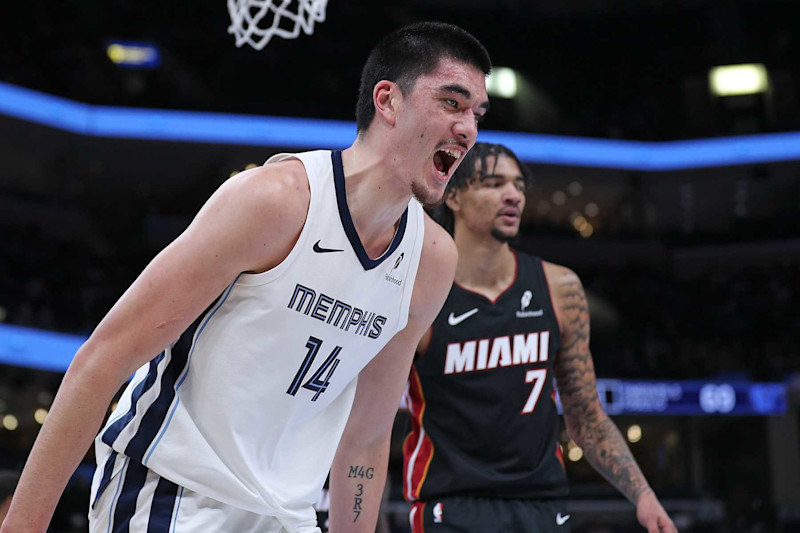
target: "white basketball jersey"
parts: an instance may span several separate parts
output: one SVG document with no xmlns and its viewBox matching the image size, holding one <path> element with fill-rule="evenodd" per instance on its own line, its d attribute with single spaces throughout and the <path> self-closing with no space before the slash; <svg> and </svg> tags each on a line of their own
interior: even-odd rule
<svg viewBox="0 0 800 533">
<path fill-rule="evenodd" d="M 262 274 L 240 274 L 214 303 L 180 339 L 136 373 L 111 418 L 97 438 L 98 470 L 93 487 L 93 496 L 120 465 L 119 454 L 131 457 L 172 482 L 233 506 L 278 518 L 289 531 L 316 519 L 312 507 L 323 486 L 352 405 L 358 373 L 407 322 L 409 305 L 423 242 L 423 209 L 417 201 L 411 200 L 389 248 L 379 259 L 369 259 L 353 226 L 345 196 L 345 185 L 340 152 L 319 151 L 275 156 L 266 163 L 297 157 L 304 164 L 310 185 L 310 204 L 305 224 L 293 249 L 280 265 Z"/>
</svg>

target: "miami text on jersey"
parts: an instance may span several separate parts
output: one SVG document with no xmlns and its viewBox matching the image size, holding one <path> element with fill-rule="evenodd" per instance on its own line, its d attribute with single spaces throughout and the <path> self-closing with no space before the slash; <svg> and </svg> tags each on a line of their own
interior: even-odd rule
<svg viewBox="0 0 800 533">
<path fill-rule="evenodd" d="M 383 326 L 386 322 L 387 318 L 374 312 L 366 311 L 324 294 L 297 283 L 288 305 L 289 308 L 339 328 L 345 331 L 375 339 L 381 335 Z M 355 328 L 351 332 L 351 327 Z"/>
<path fill-rule="evenodd" d="M 444 374 L 451 374 L 493 369 L 498 367 L 513 366 L 548 361 L 549 331 L 514 334 L 513 338 L 507 335 L 489 339 L 472 340 L 461 343 L 452 343 L 447 346 Z"/>
</svg>

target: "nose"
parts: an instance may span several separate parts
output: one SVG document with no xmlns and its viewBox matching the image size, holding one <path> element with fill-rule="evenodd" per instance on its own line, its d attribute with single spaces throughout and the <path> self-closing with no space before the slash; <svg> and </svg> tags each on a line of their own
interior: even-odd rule
<svg viewBox="0 0 800 533">
<path fill-rule="evenodd" d="M 458 119 L 453 126 L 453 131 L 456 136 L 465 142 L 468 147 L 471 147 L 477 139 L 478 130 L 477 126 L 477 122 L 471 109 L 466 109 L 464 113 L 458 115 Z"/>
<path fill-rule="evenodd" d="M 520 206 L 524 202 L 525 198 L 524 192 L 521 192 L 514 181 L 509 181 L 504 184 L 503 189 L 502 201 L 506 204 L 516 207 Z"/>
</svg>

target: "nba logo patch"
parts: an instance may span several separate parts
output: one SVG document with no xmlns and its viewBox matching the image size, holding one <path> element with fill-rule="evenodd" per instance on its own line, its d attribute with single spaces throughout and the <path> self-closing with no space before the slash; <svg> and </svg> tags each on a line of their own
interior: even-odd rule
<svg viewBox="0 0 800 533">
<path fill-rule="evenodd" d="M 443 510 L 443 506 L 441 502 L 437 502 L 433 508 L 433 522 L 439 524 L 437 523 L 442 523 Z"/>
</svg>

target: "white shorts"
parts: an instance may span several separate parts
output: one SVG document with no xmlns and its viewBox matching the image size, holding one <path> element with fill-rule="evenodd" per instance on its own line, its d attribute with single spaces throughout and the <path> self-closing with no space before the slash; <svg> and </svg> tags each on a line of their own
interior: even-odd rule
<svg viewBox="0 0 800 533">
<path fill-rule="evenodd" d="M 320 533 L 320 529 L 314 526 L 296 531 L 290 531 L 283 527 L 277 518 L 258 514 L 231 506 L 209 498 L 167 480 L 130 458 L 119 456 L 118 460 L 125 463 L 117 473 L 103 472 L 96 473 L 103 476 L 98 492 L 91 503 L 89 513 L 90 533 L 182 533 L 187 532 L 246 533 Z"/>
</svg>

